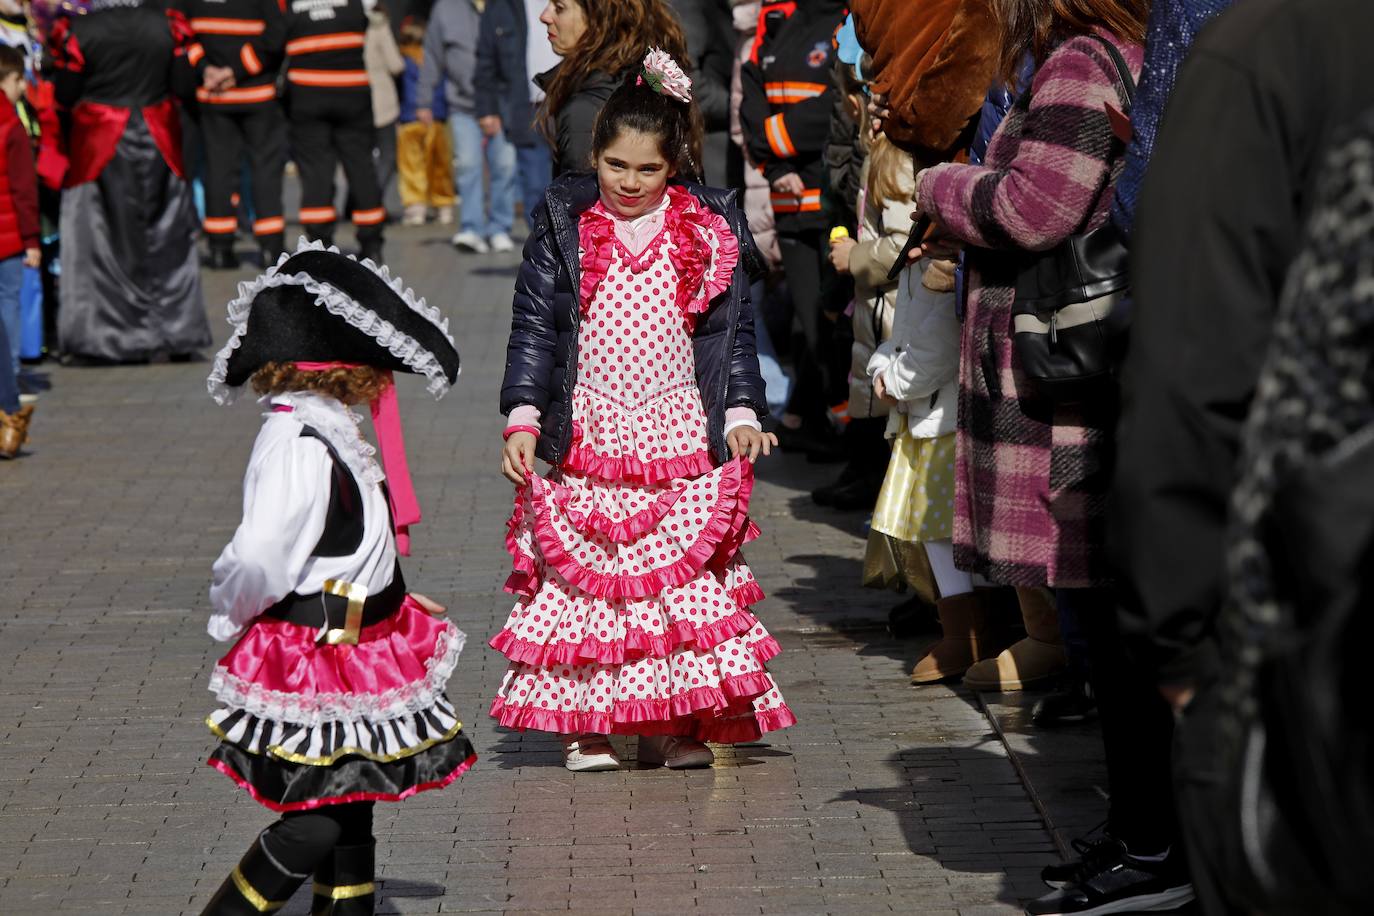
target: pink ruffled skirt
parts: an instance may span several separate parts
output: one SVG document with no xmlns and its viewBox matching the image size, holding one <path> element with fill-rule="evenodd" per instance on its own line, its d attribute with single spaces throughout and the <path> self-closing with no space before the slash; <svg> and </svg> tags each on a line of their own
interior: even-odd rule
<svg viewBox="0 0 1374 916">
<path fill-rule="evenodd" d="M 746 513 L 753 484 L 752 465 L 739 459 L 714 469 L 697 458 L 587 463 L 591 449 L 577 451 L 550 479 L 534 475 L 517 494 L 506 542 L 515 566 L 506 590 L 520 597 L 502 630 L 490 642 L 511 661 L 490 713 L 504 726 L 564 733 L 678 734 L 723 743 L 746 741 L 796 722 L 764 664 L 781 650 L 749 608 L 764 595 L 739 553 L 741 546 L 759 534 Z"/>
</svg>

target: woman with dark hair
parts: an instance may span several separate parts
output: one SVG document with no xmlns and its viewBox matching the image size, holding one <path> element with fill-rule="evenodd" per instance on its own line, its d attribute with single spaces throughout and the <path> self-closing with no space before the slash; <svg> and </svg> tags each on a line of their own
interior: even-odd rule
<svg viewBox="0 0 1374 916">
<path fill-rule="evenodd" d="M 659 47 L 677 61 L 688 60 L 685 37 L 678 21 L 664 0 L 551 0 L 539 19 L 546 26 L 553 49 L 564 58 L 559 65 L 535 78 L 546 94 L 539 115 L 540 127 L 554 149 L 554 175 L 591 169 L 592 132 L 598 113 L 628 73 L 635 71 L 648 49 Z"/>
<path fill-rule="evenodd" d="M 1047 877 L 1066 886 L 1027 906 L 1030 914 L 1099 913 L 1178 907 L 1194 896 L 1176 840 L 1170 774 L 1167 707 L 1121 651 L 1115 627 L 1115 599 L 1106 556 L 1106 505 L 1118 398 L 1109 380 L 1093 398 L 1076 403 L 1058 402 L 1032 386 L 1013 345 L 1013 308 L 1019 279 L 1034 252 L 1045 252 L 1107 222 L 1126 146 L 1111 113 L 1129 113 L 1131 92 L 1141 66 L 1148 0 L 995 0 L 1003 78 L 1013 81 L 1027 52 L 1039 65 L 993 137 L 982 165 L 946 163 L 917 174 L 916 208 L 933 219 L 939 234 L 967 246 L 968 303 L 962 331 L 956 463 L 955 561 L 960 567 L 1019 590 L 1028 639 L 969 669 L 966 680 L 984 689 L 1013 689 L 1064 664 L 1056 618 L 1044 590 L 1053 589 L 1060 604 L 1069 606 L 1086 633 L 1106 749 L 1111 803 L 1105 834 L 1076 866 L 1055 868 Z"/>
</svg>

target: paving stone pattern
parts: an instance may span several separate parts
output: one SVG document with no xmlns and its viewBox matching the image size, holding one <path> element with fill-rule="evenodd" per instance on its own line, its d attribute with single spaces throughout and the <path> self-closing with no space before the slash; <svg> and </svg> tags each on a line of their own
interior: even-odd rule
<svg viewBox="0 0 1374 916">
<path fill-rule="evenodd" d="M 503 527 L 512 493 L 497 471 L 500 422 L 496 407 L 516 257 L 459 257 L 436 230 L 394 230 L 388 248 L 393 268 L 449 314 L 466 364 L 457 388 L 440 403 L 402 381 L 407 440 L 425 520 L 417 529 L 407 582 L 446 603 L 471 640 L 450 689 L 482 759 L 452 788 L 378 808 L 380 912 L 813 913 L 1014 913 L 1017 901 L 1042 892 L 1035 873 L 1058 854 L 1042 815 L 974 697 L 942 687 L 913 691 L 904 677 L 921 646 L 888 641 L 877 626 L 894 597 L 857 588 L 863 519 L 816 510 L 806 492 L 834 472 L 788 456 L 764 461 L 753 506 L 764 535 L 747 553 L 770 597 L 758 610 L 786 649 L 772 667 L 801 724 L 754 745 L 722 749 L 715 769 L 692 772 L 629 769 L 611 774 L 568 774 L 550 735 L 497 730 L 485 714 L 504 661 L 484 644 L 508 613 Z M 5 523 L 0 538 L 0 846 L 0 914 L 196 914 L 251 840 L 274 817 L 203 763 L 213 742 L 202 721 L 212 707 L 206 676 L 223 648 L 206 637 L 208 569 L 238 521 L 241 475 L 260 418 L 251 403 L 220 409 L 206 396 L 204 362 L 85 369 L 42 367 L 53 386 L 39 406 L 28 456 L 0 467 Z M 219 341 L 225 337 L 224 306 L 240 275 L 207 275 L 207 298 Z M 309 912 L 303 892 L 282 912 Z M 632 761 L 634 739 L 616 739 Z"/>
</svg>

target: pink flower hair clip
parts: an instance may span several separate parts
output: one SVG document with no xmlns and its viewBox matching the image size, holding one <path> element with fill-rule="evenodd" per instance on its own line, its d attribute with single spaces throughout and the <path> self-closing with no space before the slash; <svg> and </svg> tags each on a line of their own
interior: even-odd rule
<svg viewBox="0 0 1374 916">
<path fill-rule="evenodd" d="M 692 101 L 691 91 L 692 81 L 667 52 L 654 47 L 646 55 L 642 63 L 643 72 L 637 81 L 642 84 L 646 83 L 657 93 L 668 96 L 686 104 Z"/>
</svg>

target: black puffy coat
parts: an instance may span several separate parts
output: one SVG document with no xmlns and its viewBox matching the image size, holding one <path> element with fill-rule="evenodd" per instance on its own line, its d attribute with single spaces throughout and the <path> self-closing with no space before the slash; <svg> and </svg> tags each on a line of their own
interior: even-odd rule
<svg viewBox="0 0 1374 916">
<path fill-rule="evenodd" d="M 512 321 L 500 407 L 504 415 L 520 405 L 533 405 L 541 410 L 541 431 L 536 454 L 556 467 L 566 454 L 572 438 L 571 408 L 578 356 L 580 263 L 577 227 L 580 216 L 599 199 L 596 176 L 582 173 L 561 176 L 547 188 L 544 201 L 535 211 L 515 288 Z M 749 406 L 762 416 L 768 412 L 755 344 L 753 308 L 749 296 L 751 274 L 761 274 L 763 264 L 736 199 L 736 192 L 683 183 L 702 204 L 725 218 L 739 243 L 740 257 L 730 287 L 715 298 L 707 312 L 698 317 L 693 333 L 696 376 L 706 414 L 711 448 L 718 463 L 729 458 L 724 431 L 726 407 Z"/>
</svg>

